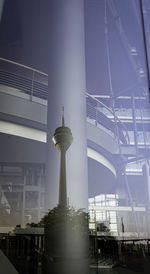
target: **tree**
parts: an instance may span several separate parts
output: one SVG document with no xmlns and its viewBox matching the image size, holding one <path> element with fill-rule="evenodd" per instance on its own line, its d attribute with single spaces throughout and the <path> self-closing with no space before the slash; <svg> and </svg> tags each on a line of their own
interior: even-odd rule
<svg viewBox="0 0 150 274">
<path fill-rule="evenodd" d="M 72 207 L 67 207 L 62 205 L 58 205 L 58 206 L 49 211 L 47 215 L 41 220 L 40 225 L 44 226 L 45 232 L 45 251 L 47 255 L 51 258 L 62 257 L 70 257 L 87 255 L 88 249 L 88 220 L 89 218 L 87 213 L 82 209 L 76 210 Z"/>
</svg>

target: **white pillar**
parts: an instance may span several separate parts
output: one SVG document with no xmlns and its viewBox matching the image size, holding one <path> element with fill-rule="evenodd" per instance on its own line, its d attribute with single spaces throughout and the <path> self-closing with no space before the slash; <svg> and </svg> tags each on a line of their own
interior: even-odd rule
<svg viewBox="0 0 150 274">
<path fill-rule="evenodd" d="M 149 237 L 150 235 L 150 166 L 149 162 L 146 162 L 143 166 L 143 174 L 144 180 L 143 191 L 145 188 L 146 195 L 145 200 L 146 214 L 147 230 L 148 235 L 146 236 Z"/>
<path fill-rule="evenodd" d="M 65 126 L 68 126 L 71 130 L 73 137 L 73 142 L 66 154 L 67 191 L 67 195 L 69 198 L 69 204 L 78 208 L 87 208 L 88 202 L 88 191 L 87 186 L 88 182 L 87 177 L 87 162 L 86 113 L 85 90 L 85 67 L 84 44 L 84 0 L 51 0 L 49 6 L 50 13 L 49 18 L 49 57 L 49 86 L 48 109 L 48 123 L 47 134 L 48 138 L 47 147 L 47 168 L 46 191 L 46 210 L 57 205 L 58 201 L 59 169 L 59 153 L 52 142 L 52 137 L 57 127 L 61 126 L 61 110 L 64 105 Z"/>
</svg>

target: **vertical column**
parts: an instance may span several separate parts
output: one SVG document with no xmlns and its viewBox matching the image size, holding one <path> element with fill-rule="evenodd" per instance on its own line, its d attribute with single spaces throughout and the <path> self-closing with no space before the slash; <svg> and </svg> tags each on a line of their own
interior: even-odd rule
<svg viewBox="0 0 150 274">
<path fill-rule="evenodd" d="M 150 168 L 148 160 L 143 166 L 143 173 L 144 181 L 144 185 L 143 189 L 145 189 L 145 200 L 146 214 L 147 230 L 148 235 L 146 236 L 149 237 L 150 235 L 150 218 L 149 214 L 150 210 Z"/>
<path fill-rule="evenodd" d="M 1 20 L 3 10 L 4 0 L 1 0 L 0 3 L 0 22 Z"/>
<path fill-rule="evenodd" d="M 61 123 L 61 110 L 64 105 L 65 111 L 65 125 L 71 129 L 74 141 L 67 153 L 66 158 L 67 193 L 69 198 L 69 204 L 78 208 L 87 208 L 88 201 L 87 180 L 87 161 L 86 128 L 86 113 L 85 90 L 85 67 L 84 44 L 84 0 L 51 0 L 49 4 L 49 57 L 49 83 L 48 106 L 47 148 L 47 168 L 46 191 L 46 210 L 57 205 L 58 190 L 59 182 L 59 153 L 52 142 L 52 137 L 56 129 Z"/>
<path fill-rule="evenodd" d="M 135 98 L 135 94 L 133 94 L 132 97 L 132 115 L 133 119 L 134 133 L 134 139 L 136 151 L 137 157 L 139 153 L 138 148 L 138 140 L 137 135 L 138 137 L 137 130 L 136 117 L 136 113 Z"/>
<path fill-rule="evenodd" d="M 26 171 L 27 170 L 23 169 L 23 190 L 22 205 L 22 227 L 25 227 L 25 201 L 26 187 Z"/>
<path fill-rule="evenodd" d="M 36 172 L 38 173 L 37 176 L 38 185 L 37 183 L 38 187 L 38 221 L 40 221 L 41 217 L 41 196 L 42 188 L 42 184 L 41 180 L 42 182 L 41 173 L 41 165 L 40 167 L 40 172 L 36 170 Z"/>
</svg>

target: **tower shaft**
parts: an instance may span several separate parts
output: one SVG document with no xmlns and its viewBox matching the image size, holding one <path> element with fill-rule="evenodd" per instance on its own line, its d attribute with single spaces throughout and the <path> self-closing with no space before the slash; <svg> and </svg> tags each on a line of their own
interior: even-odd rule
<svg viewBox="0 0 150 274">
<path fill-rule="evenodd" d="M 60 155 L 60 167 L 59 184 L 59 192 L 58 203 L 61 205 L 67 206 L 67 195 L 66 178 L 66 160 L 65 156 L 66 152 L 63 150 L 61 150 Z"/>
</svg>

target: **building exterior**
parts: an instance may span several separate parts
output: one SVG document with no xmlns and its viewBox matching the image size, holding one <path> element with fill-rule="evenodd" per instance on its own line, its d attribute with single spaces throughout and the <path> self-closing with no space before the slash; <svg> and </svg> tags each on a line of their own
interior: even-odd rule
<svg viewBox="0 0 150 274">
<path fill-rule="evenodd" d="M 77 115 L 75 107 L 73 110 L 77 117 L 86 115 L 86 121 L 82 120 L 82 141 L 84 138 L 84 151 L 87 144 L 89 188 L 90 231 L 94 234 L 100 224 L 104 222 L 114 237 L 139 238 L 147 238 L 150 232 L 149 221 L 149 203 L 150 195 L 149 188 L 150 122 L 148 54 L 149 50 L 149 40 L 144 41 L 144 35 L 149 33 L 149 23 L 148 19 L 149 9 L 149 4 L 145 1 L 133 1 L 131 6 L 128 0 L 124 6 L 125 14 L 118 1 L 100 1 L 86 2 L 85 11 L 85 30 L 86 36 L 85 43 L 87 88 L 84 88 L 84 100 L 82 93 L 83 106 L 86 99 L 86 114 L 84 107 L 80 109 L 80 115 Z M 1 227 L 12 227 L 19 223 L 23 227 L 29 222 L 38 222 L 45 213 L 45 192 L 49 194 L 52 200 L 56 190 L 50 185 L 48 193 L 46 188 L 47 180 L 46 162 L 50 167 L 51 174 L 53 167 L 51 156 L 47 156 L 46 137 L 47 123 L 47 111 L 51 114 L 55 112 L 51 100 L 52 96 L 48 88 L 48 77 L 51 82 L 50 70 L 48 74 L 24 65 L 20 62 L 14 61 L 9 56 L 0 58 L 0 156 L 0 181 Z M 48 126 L 51 136 L 54 132 L 53 128 L 59 125 L 60 110 L 63 100 L 63 95 L 57 109 L 57 117 L 54 124 Z M 70 90 L 71 84 L 66 81 L 62 89 Z M 67 97 L 73 106 L 72 98 L 78 97 L 78 94 L 69 96 L 66 92 Z M 80 84 L 77 88 L 80 96 L 80 89 L 85 85 L 78 77 Z M 84 171 L 82 175 L 86 182 L 86 168 L 80 165 Z M 68 187 L 69 198 L 72 190 L 71 183 Z M 64 77 L 68 77 L 70 62 Z M 48 134 L 49 145 L 54 149 L 49 135 Z M 49 99 L 51 108 L 47 110 L 47 101 Z M 67 118 L 71 129 L 72 118 Z M 95 14 L 95 20 L 91 19 L 90 14 Z M 84 45 L 79 43 L 80 53 Z M 70 105 L 67 108 L 67 113 L 72 110 Z M 144 14 L 144 30 L 143 27 L 142 14 Z M 69 45 L 67 34 L 65 42 Z M 82 79 L 85 72 L 82 67 Z M 85 137 L 85 126 L 87 131 L 87 137 Z M 141 2 L 145 12 L 140 7 Z M 63 71 L 64 62 L 60 70 Z M 85 152 L 83 160 L 86 162 Z M 51 88 L 55 83 L 50 83 Z M 104 231 L 98 231 L 99 235 Z M 82 12 L 80 19 L 84 16 Z M 99 27 L 97 31 L 95 25 Z M 72 202 L 76 198 L 71 198 Z"/>
</svg>

